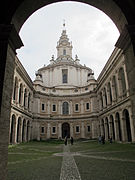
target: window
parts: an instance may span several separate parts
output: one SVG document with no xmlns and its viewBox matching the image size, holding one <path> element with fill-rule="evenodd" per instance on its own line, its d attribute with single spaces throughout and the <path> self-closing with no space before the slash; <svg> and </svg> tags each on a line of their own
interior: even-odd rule
<svg viewBox="0 0 135 180">
<path fill-rule="evenodd" d="M 90 132 L 90 126 L 87 126 L 87 131 Z"/>
<path fill-rule="evenodd" d="M 69 114 L 69 107 L 68 102 L 64 102 L 63 105 L 63 113 L 64 115 Z"/>
<path fill-rule="evenodd" d="M 86 103 L 86 110 L 89 110 L 90 106 L 89 108 L 89 103 Z"/>
<path fill-rule="evenodd" d="M 80 127 L 78 126 L 76 126 L 76 133 L 79 133 L 80 131 Z"/>
<path fill-rule="evenodd" d="M 44 133 L 44 127 L 41 127 L 41 133 Z"/>
<path fill-rule="evenodd" d="M 52 127 L 52 133 L 56 133 L 56 127 Z"/>
<path fill-rule="evenodd" d="M 62 81 L 63 83 L 67 83 L 68 81 L 68 70 L 67 69 L 63 69 L 62 72 Z"/>
<path fill-rule="evenodd" d="M 56 111 L 56 106 L 57 105 L 53 104 L 52 109 L 52 111 Z"/>
<path fill-rule="evenodd" d="M 42 106 L 42 111 L 45 111 L 45 104 L 43 102 L 41 106 Z"/>
<path fill-rule="evenodd" d="M 66 50 L 64 48 L 63 53 L 63 55 L 66 55 Z"/>
<path fill-rule="evenodd" d="M 79 109 L 79 105 L 77 104 L 75 104 L 75 111 L 78 111 Z"/>
</svg>

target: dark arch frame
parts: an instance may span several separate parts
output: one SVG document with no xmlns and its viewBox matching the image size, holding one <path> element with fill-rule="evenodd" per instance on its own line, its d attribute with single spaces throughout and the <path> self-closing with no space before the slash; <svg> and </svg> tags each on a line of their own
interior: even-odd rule
<svg viewBox="0 0 135 180">
<path fill-rule="evenodd" d="M 11 87 L 13 83 L 12 79 L 13 75 L 13 67 L 10 68 L 11 73 L 10 80 L 8 83 L 8 75 L 6 72 L 7 66 L 9 66 L 9 61 L 7 58 L 8 46 L 9 42 L 9 38 L 13 40 L 12 45 L 14 53 L 16 49 L 21 47 L 23 43 L 18 43 L 18 40 L 16 42 L 13 37 L 13 34 L 15 34 L 16 39 L 19 39 L 18 33 L 15 33 L 15 29 L 19 32 L 20 28 L 30 15 L 38 9 L 46 5 L 50 4 L 54 2 L 53 0 L 37 0 L 39 1 L 33 0 L 16 0 L 12 1 L 6 0 L 1 2 L 0 10 L 0 17 L 1 15 L 0 22 L 1 26 L 0 27 L 0 35 L 2 42 L 0 45 L 0 55 L 1 59 L 0 64 L 0 106 L 1 106 L 0 111 L 1 115 L 0 116 L 0 124 L 1 130 L 0 128 L 1 134 L 6 138 L 4 142 L 0 140 L 0 145 L 2 144 L 1 152 L 5 152 L 7 155 L 7 149 L 8 139 L 7 135 L 9 130 L 9 122 L 4 123 L 5 119 L 9 119 L 10 112 L 6 110 L 6 115 L 4 115 L 5 110 L 4 105 L 4 101 L 11 98 L 11 88 L 6 87 Z M 125 37 L 130 36 L 131 44 L 130 50 L 130 56 L 129 61 L 132 67 L 135 67 L 133 66 L 135 59 L 134 55 L 135 51 L 135 43 L 133 35 L 135 31 L 134 27 L 135 23 L 135 1 L 133 0 L 119 1 L 121 0 L 109 0 L 105 1 L 93 0 L 81 0 L 78 2 L 83 2 L 91 5 L 105 12 L 113 21 L 118 28 L 120 32 L 122 36 L 124 35 Z M 130 93 L 133 94 L 131 100 L 134 101 L 135 97 L 134 86 L 135 88 L 135 82 L 132 82 L 132 77 L 135 76 L 135 68 L 127 67 L 128 78 L 131 83 L 129 85 Z M 3 174 L 2 173 L 0 178 L 5 179 L 6 175 L 7 157 L 6 155 L 4 161 L 1 161 L 2 170 Z M 122 48 L 126 48 L 122 46 L 121 41 L 117 42 L 117 47 Z M 7 104 L 6 109 L 10 109 L 10 100 Z M 135 105 L 131 110 L 135 111 Z M 56 3 L 61 1 L 55 0 Z M 2 159 L 0 155 L 0 161 Z M 125 35 L 126 31 L 127 32 L 126 36 Z M 5 82 L 6 79 L 7 85 Z M 128 51 L 127 54 L 128 57 Z"/>
</svg>

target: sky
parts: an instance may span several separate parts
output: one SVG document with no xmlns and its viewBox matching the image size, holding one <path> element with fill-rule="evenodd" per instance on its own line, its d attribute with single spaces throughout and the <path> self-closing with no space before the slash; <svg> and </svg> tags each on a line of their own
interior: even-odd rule
<svg viewBox="0 0 135 180">
<path fill-rule="evenodd" d="M 64 2 L 54 3 L 50 5 L 44 7 L 40 9 L 30 16 L 27 20 L 22 27 L 20 31 L 20 36 L 22 40 L 24 45 L 21 49 L 17 50 L 17 55 L 19 59 L 25 68 L 32 80 L 36 79 L 35 78 L 35 72 L 40 68 L 44 66 L 49 64 L 51 58 L 53 54 L 56 59 L 57 57 L 57 52 L 56 48 L 57 42 L 61 35 L 63 28 L 63 20 L 65 20 L 67 34 L 70 42 L 72 40 L 73 50 L 73 60 L 76 54 L 80 60 L 80 63 L 87 66 L 93 70 L 95 78 L 97 79 L 99 75 L 105 64 L 109 58 L 115 47 L 115 44 L 119 36 L 119 32 L 115 25 L 109 17 L 101 11 L 89 5 L 83 3 L 75 2 Z"/>
</svg>

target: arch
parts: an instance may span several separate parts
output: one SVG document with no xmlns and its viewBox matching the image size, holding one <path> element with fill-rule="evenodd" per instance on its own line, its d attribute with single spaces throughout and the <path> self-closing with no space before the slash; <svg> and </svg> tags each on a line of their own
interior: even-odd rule
<svg viewBox="0 0 135 180">
<path fill-rule="evenodd" d="M 104 136 L 105 138 L 105 130 L 104 123 L 104 119 L 101 119 L 101 136 Z"/>
<path fill-rule="evenodd" d="M 117 112 L 115 116 L 116 118 L 117 129 L 118 135 L 118 140 L 122 141 L 122 134 L 121 129 L 120 116 L 118 112 Z"/>
<path fill-rule="evenodd" d="M 68 102 L 63 102 L 62 109 L 63 115 L 68 115 L 69 113 L 69 106 Z"/>
<path fill-rule="evenodd" d="M 131 142 L 132 141 L 131 130 L 130 120 L 129 113 L 127 109 L 124 109 L 123 112 L 123 116 L 125 121 L 126 129 L 127 138 L 128 142 Z"/>
<path fill-rule="evenodd" d="M 17 129 L 16 142 L 19 142 L 17 143 L 21 142 L 21 137 L 22 139 L 21 134 L 21 117 L 19 117 L 18 120 L 17 125 Z"/>
<path fill-rule="evenodd" d="M 11 122 L 10 133 L 10 143 L 14 144 L 16 142 L 15 139 L 16 123 L 16 116 L 13 114 L 11 118 Z"/>
<path fill-rule="evenodd" d="M 110 136 L 111 136 L 114 141 L 115 139 L 115 133 L 114 120 L 113 115 L 110 115 Z"/>
<path fill-rule="evenodd" d="M 75 2 L 80 2 L 85 3 L 92 6 L 97 8 L 102 11 L 107 15 L 110 17 L 117 27 L 120 32 L 121 32 L 127 22 L 125 16 L 122 11 L 119 7 L 113 0 L 107 1 L 101 1 L 100 4 L 98 0 L 94 0 L 77 1 L 75 0 Z M 48 1 L 44 0 L 38 2 L 34 2 L 34 4 L 32 0 L 29 0 L 29 4 L 27 0 L 24 0 L 20 5 L 18 2 L 18 8 L 17 8 L 12 18 L 12 23 L 15 24 L 17 31 L 19 31 L 24 23 L 28 18 L 31 15 L 37 10 L 47 5 L 52 4 L 52 1 Z M 118 15 L 118 13 L 121 18 L 119 20 Z M 58 0 L 54 1 L 57 2 L 61 2 Z M 25 12 L 24 10 L 25 8 Z M 115 8 L 115 12 L 114 10 Z"/>
<path fill-rule="evenodd" d="M 66 122 L 62 124 L 62 138 L 65 138 L 66 135 L 69 139 L 70 137 L 70 127 L 69 123 L 66 123 Z"/>
</svg>

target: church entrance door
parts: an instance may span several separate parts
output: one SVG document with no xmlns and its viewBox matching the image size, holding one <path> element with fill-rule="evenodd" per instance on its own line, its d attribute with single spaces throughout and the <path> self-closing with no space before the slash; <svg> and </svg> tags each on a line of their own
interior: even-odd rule
<svg viewBox="0 0 135 180">
<path fill-rule="evenodd" d="M 70 137 L 70 127 L 69 123 L 63 123 L 62 126 L 62 138 L 65 138 L 66 135 L 69 139 Z"/>
</svg>

